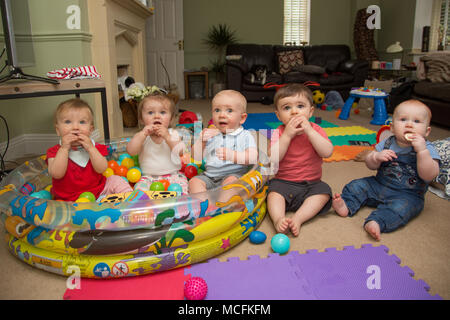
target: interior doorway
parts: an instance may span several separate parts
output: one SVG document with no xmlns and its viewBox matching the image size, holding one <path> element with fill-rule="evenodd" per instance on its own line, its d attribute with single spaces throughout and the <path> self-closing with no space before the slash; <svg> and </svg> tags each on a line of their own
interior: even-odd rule
<svg viewBox="0 0 450 320">
<path fill-rule="evenodd" d="M 147 21 L 146 29 L 147 45 L 146 51 L 148 75 L 148 85 L 156 85 L 163 88 L 168 86 L 169 82 L 177 85 L 181 100 L 185 98 L 184 85 L 184 51 L 183 28 L 183 0 L 153 0 L 154 13 Z"/>
</svg>

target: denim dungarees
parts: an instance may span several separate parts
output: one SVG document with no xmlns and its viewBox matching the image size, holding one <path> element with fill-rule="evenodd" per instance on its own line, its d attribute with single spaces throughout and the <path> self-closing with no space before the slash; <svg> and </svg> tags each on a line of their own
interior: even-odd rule
<svg viewBox="0 0 450 320">
<path fill-rule="evenodd" d="M 354 180 L 345 186 L 342 193 L 342 196 L 349 210 L 349 216 L 353 216 L 363 206 L 377 207 L 366 219 L 365 223 L 374 220 L 379 224 L 381 232 L 391 232 L 406 224 L 423 210 L 424 204 L 424 195 L 428 188 L 428 184 L 418 176 L 416 153 L 412 147 L 410 152 L 406 154 L 397 154 L 397 158 L 391 161 L 383 162 L 378 169 L 376 176 L 367 177 Z M 392 136 L 385 141 L 384 149 L 389 149 L 396 137 Z"/>
</svg>

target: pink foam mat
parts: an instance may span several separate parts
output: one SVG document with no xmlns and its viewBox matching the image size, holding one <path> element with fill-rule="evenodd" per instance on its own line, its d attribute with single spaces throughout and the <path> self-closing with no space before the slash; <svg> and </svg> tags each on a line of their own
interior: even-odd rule
<svg viewBox="0 0 450 320">
<path fill-rule="evenodd" d="M 182 267 L 177 269 L 171 270 L 153 274 L 114 279 L 94 279 L 82 278 L 80 284 L 80 289 L 67 289 L 63 297 L 66 300 L 180 300 L 184 299 L 184 295 L 183 291 L 184 283 L 191 277 L 185 275 Z"/>
</svg>

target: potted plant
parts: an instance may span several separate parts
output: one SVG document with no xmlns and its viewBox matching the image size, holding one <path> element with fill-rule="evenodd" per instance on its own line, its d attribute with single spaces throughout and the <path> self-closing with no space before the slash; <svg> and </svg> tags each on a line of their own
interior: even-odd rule
<svg viewBox="0 0 450 320">
<path fill-rule="evenodd" d="M 233 44 L 237 42 L 235 31 L 232 31 L 228 25 L 224 24 L 219 24 L 211 26 L 203 42 L 206 45 L 213 51 L 217 54 L 217 58 L 213 61 L 210 69 L 215 75 L 215 83 L 213 83 L 213 96 L 219 91 L 225 89 L 225 65 L 226 63 L 225 58 L 226 48 L 229 44 Z"/>
</svg>

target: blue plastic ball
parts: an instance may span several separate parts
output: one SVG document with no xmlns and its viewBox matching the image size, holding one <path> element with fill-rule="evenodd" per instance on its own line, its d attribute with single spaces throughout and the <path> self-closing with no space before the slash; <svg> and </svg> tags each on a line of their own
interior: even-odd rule
<svg viewBox="0 0 450 320">
<path fill-rule="evenodd" d="M 123 159 L 128 158 L 132 158 L 129 154 L 125 153 L 123 154 L 121 154 L 118 159 L 118 163 L 121 163 Z"/>
<path fill-rule="evenodd" d="M 171 183 L 167 189 L 167 191 L 173 191 L 177 192 L 177 195 L 181 195 L 182 191 L 182 188 L 180 184 L 176 183 L 172 183 L 172 185 Z"/>
<path fill-rule="evenodd" d="M 43 199 L 51 200 L 52 198 L 51 193 L 49 191 L 45 190 L 41 190 L 30 194 L 31 198 L 32 197 Z"/>
<path fill-rule="evenodd" d="M 249 236 L 250 243 L 251 242 L 255 244 L 258 244 L 263 243 L 266 239 L 267 238 L 266 234 L 260 231 L 252 231 Z"/>
<path fill-rule="evenodd" d="M 274 252 L 281 254 L 284 254 L 289 251 L 290 245 L 290 240 L 285 234 L 279 233 L 272 237 L 271 242 L 271 246 Z"/>
</svg>

